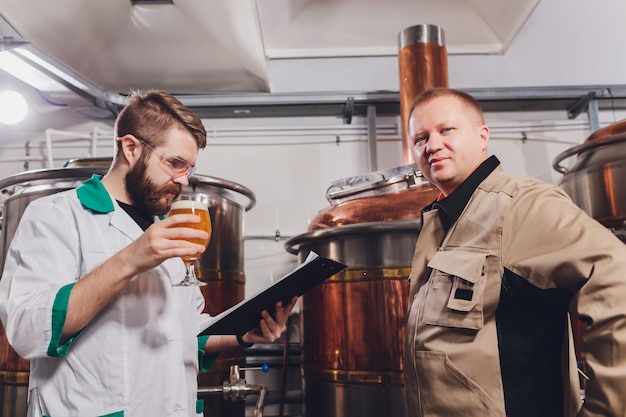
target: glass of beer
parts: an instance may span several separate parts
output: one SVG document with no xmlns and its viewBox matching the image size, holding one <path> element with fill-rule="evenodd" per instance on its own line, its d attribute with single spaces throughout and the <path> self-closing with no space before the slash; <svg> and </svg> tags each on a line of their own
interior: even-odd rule
<svg viewBox="0 0 626 417">
<path fill-rule="evenodd" d="M 168 215 L 179 214 L 193 214 L 199 216 L 201 221 L 197 223 L 181 223 L 178 227 L 187 227 L 200 230 L 205 230 L 208 234 L 208 238 L 204 239 L 192 239 L 191 242 L 207 246 L 210 240 L 212 228 L 209 214 L 207 206 L 200 202 L 195 200 L 177 200 L 172 205 Z M 200 253 L 188 256 L 183 256 L 182 259 L 185 263 L 186 273 L 182 281 L 172 286 L 194 286 L 205 285 L 207 284 L 198 280 L 195 273 L 195 267 Z"/>
</svg>

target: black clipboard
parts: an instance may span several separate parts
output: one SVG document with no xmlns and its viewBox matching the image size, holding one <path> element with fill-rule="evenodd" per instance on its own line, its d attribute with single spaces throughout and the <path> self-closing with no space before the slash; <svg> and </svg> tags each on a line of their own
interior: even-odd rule
<svg viewBox="0 0 626 417">
<path fill-rule="evenodd" d="M 208 327 L 199 334 L 202 335 L 242 335 L 251 330 L 259 327 L 262 311 L 266 310 L 273 315 L 276 303 L 281 300 L 285 305 L 295 296 L 300 296 L 348 266 L 327 258 L 321 257 L 315 253 L 311 252 L 307 260 L 292 271 L 267 288 L 244 300 L 214 317 Z"/>
</svg>

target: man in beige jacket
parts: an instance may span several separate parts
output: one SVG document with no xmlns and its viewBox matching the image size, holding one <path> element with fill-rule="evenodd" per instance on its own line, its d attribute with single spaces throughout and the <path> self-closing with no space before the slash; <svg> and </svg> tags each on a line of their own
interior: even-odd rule
<svg viewBox="0 0 626 417">
<path fill-rule="evenodd" d="M 626 246 L 607 229 L 584 213 L 556 186 L 533 179 L 505 174 L 495 156 L 487 156 L 489 133 L 480 106 L 474 98 L 458 90 L 436 89 L 424 92 L 415 100 L 409 121 L 409 132 L 414 142 L 414 156 L 421 171 L 441 192 L 440 198 L 422 211 L 422 229 L 418 239 L 410 277 L 410 293 L 405 352 L 405 386 L 409 416 L 476 417 L 600 417 L 626 417 Z M 585 321 L 588 326 L 579 344 L 588 366 L 589 376 L 582 405 L 569 320 L 570 314 Z"/>
</svg>

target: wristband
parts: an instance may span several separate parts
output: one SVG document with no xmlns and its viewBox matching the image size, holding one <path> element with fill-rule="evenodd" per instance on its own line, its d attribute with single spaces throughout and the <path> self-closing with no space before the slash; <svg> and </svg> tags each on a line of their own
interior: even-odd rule
<svg viewBox="0 0 626 417">
<path fill-rule="evenodd" d="M 236 335 L 236 339 L 238 343 L 241 347 L 248 348 L 253 346 L 253 343 L 247 343 L 243 341 L 242 335 L 238 335 L 240 334 Z"/>
</svg>

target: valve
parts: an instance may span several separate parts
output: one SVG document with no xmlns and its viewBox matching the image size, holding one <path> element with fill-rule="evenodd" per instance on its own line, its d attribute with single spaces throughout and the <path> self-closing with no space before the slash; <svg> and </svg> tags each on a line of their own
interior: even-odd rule
<svg viewBox="0 0 626 417">
<path fill-rule="evenodd" d="M 269 372 L 270 368 L 268 364 L 264 364 L 260 367 L 254 367 L 240 368 L 239 365 L 231 365 L 229 379 L 223 383 L 222 387 L 216 387 L 198 388 L 198 394 L 217 394 L 222 393 L 225 400 L 237 401 L 241 401 L 245 400 L 247 395 L 252 394 L 259 394 L 253 414 L 256 417 L 262 417 L 265 397 L 269 391 L 269 387 L 258 384 L 247 384 L 245 379 L 241 379 L 240 371 L 249 370 L 260 370 L 265 373 Z"/>
<path fill-rule="evenodd" d="M 224 398 L 234 400 L 245 400 L 246 394 L 250 393 L 251 387 L 255 392 L 258 391 L 260 386 L 255 384 L 247 384 L 245 379 L 241 378 L 240 371 L 251 370 L 260 370 L 263 372 L 268 372 L 270 368 L 268 364 L 264 364 L 260 367 L 250 367 L 242 368 L 238 365 L 230 365 L 230 376 L 229 380 L 224 382 L 223 390 Z M 267 388 L 268 392 L 269 388 Z"/>
<path fill-rule="evenodd" d="M 247 367 L 243 368 L 239 367 L 239 370 L 245 371 L 248 370 L 260 370 L 264 373 L 265 373 L 269 372 L 270 368 L 269 364 L 263 364 L 262 366 L 258 367 Z M 232 372 L 232 368 L 231 366 L 231 370 Z"/>
</svg>

